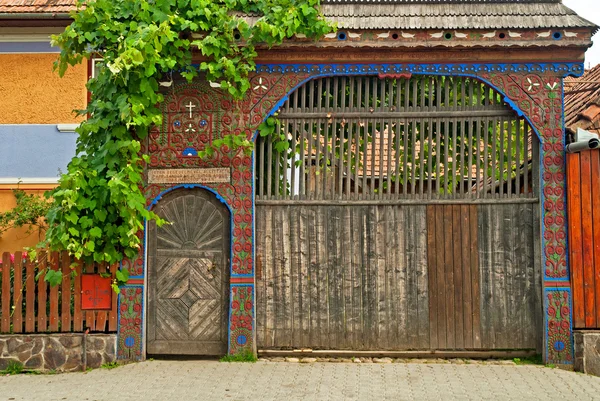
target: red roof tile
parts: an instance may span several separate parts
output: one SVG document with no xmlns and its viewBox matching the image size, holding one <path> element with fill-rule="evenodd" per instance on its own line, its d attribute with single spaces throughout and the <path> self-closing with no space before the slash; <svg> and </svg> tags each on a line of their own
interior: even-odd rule
<svg viewBox="0 0 600 401">
<path fill-rule="evenodd" d="M 40 13 L 44 14 L 49 13 L 67 13 L 76 8 L 76 0 L 0 0 L 0 13 L 29 13 L 33 14 Z"/>
<path fill-rule="evenodd" d="M 568 129 L 574 132 L 577 128 L 581 128 L 600 132 L 600 65 L 599 65 L 585 72 L 584 76 L 577 78 L 569 78 L 565 79 L 565 122 Z"/>
</svg>

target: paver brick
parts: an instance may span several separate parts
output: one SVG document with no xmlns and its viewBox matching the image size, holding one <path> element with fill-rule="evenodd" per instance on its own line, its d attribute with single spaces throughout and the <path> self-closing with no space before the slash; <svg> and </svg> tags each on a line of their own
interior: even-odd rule
<svg viewBox="0 0 600 401">
<path fill-rule="evenodd" d="M 55 375 L 24 375 L 0 377 L 0 400 L 99 400 L 250 400 L 310 400 L 327 401 L 350 400 L 461 400 L 467 399 L 506 400 L 540 399 L 589 400 L 600 399 L 600 378 L 537 366 L 520 366 L 394 363 L 385 364 L 329 363 L 316 362 L 307 364 L 278 362 L 230 363 L 202 360 L 156 360 L 125 366 L 110 370 L 101 369 L 85 373 L 74 373 Z"/>
</svg>

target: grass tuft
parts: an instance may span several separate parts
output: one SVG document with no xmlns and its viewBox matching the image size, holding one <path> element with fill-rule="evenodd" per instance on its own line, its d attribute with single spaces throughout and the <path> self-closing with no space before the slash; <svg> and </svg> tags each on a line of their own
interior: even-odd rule
<svg viewBox="0 0 600 401">
<path fill-rule="evenodd" d="M 257 358 L 252 351 L 248 350 L 244 350 L 244 351 L 231 355 L 227 355 L 221 358 L 219 362 L 252 362 L 252 363 L 257 361 Z"/>
</svg>

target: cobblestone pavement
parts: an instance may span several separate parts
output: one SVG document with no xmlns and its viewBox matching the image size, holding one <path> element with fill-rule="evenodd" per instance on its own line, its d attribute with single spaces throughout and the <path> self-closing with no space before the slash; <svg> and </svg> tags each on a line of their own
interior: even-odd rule
<svg viewBox="0 0 600 401">
<path fill-rule="evenodd" d="M 259 362 L 255 364 L 243 363 L 223 363 L 215 361 L 184 361 L 164 360 L 132 364 L 109 370 L 101 369 L 89 372 L 52 375 L 24 375 L 0 377 L 0 400 L 161 400 L 176 401 L 199 400 L 275 400 L 280 401 L 303 400 L 458 400 L 531 400 L 535 399 L 578 400 L 600 399 L 600 378 L 537 366 L 471 365 L 409 363 L 380 364 Z"/>
</svg>

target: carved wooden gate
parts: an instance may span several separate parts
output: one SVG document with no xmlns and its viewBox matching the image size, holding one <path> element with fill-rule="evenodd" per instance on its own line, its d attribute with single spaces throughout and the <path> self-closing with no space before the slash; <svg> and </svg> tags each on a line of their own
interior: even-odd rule
<svg viewBox="0 0 600 401">
<path fill-rule="evenodd" d="M 321 78 L 307 83 L 293 93 L 277 115 L 280 123 L 274 136 L 258 139 L 256 159 L 256 254 L 258 347 L 267 349 L 296 348 L 374 350 L 489 350 L 500 349 L 541 350 L 542 317 L 538 183 L 539 143 L 529 124 L 510 109 L 497 91 L 472 78 L 429 76 L 405 78 L 352 77 Z"/>
<path fill-rule="evenodd" d="M 148 223 L 148 269 L 149 273 L 148 318 L 147 354 L 173 354 L 222 355 L 227 352 L 227 325 L 230 237 L 230 217 L 228 209 L 211 192 L 197 188 L 176 190 L 165 195 L 158 203 L 154 211 L 162 218 L 170 222 L 158 228 L 154 221 Z"/>
</svg>

